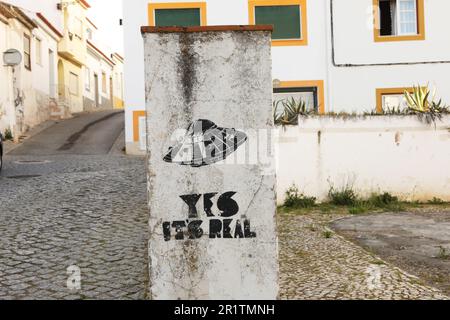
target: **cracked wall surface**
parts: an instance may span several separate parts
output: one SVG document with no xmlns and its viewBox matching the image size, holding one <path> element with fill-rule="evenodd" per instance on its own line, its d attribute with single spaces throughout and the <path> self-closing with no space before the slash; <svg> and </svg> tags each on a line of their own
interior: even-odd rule
<svg viewBox="0 0 450 320">
<path fill-rule="evenodd" d="M 188 134 L 185 130 L 197 120 L 207 120 L 224 129 L 235 128 L 243 133 L 247 130 L 273 129 L 272 108 L 271 40 L 270 31 L 223 31 L 154 33 L 144 31 L 148 155 L 149 231 L 150 295 L 152 299 L 275 299 L 278 293 L 278 259 L 275 219 L 276 208 L 275 175 L 264 172 L 259 164 L 239 164 L 229 160 L 244 155 L 247 150 L 245 145 L 239 148 L 222 163 L 213 163 L 197 167 L 163 161 L 170 147 L 180 142 Z M 253 136 L 248 135 L 249 144 Z"/>
</svg>

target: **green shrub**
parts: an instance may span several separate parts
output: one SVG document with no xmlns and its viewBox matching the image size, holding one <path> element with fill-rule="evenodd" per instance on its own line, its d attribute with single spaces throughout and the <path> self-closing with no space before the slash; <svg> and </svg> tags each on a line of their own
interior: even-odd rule
<svg viewBox="0 0 450 320">
<path fill-rule="evenodd" d="M 445 200 L 444 202 L 442 199 L 435 197 L 431 200 L 427 202 L 432 205 L 441 205 L 445 204 Z"/>
<path fill-rule="evenodd" d="M 353 206 L 357 203 L 358 199 L 358 197 L 352 186 L 348 185 L 346 185 L 346 186 L 339 190 L 338 190 L 333 187 L 330 188 L 328 195 L 330 203 L 339 206 Z"/>
<path fill-rule="evenodd" d="M 365 204 L 359 204 L 359 205 L 348 208 L 349 214 L 355 215 L 362 214 L 369 212 L 371 208 L 369 207 Z"/>
<path fill-rule="evenodd" d="M 286 192 L 286 198 L 284 204 L 285 207 L 290 208 L 307 208 L 314 207 L 316 204 L 316 200 L 318 200 L 314 197 L 308 197 L 304 195 L 305 194 L 299 192 L 299 190 L 296 185 L 291 186 Z"/>
<path fill-rule="evenodd" d="M 13 140 L 13 136 L 11 131 L 10 129 L 6 129 L 5 132 L 4 136 L 5 140 Z"/>
<path fill-rule="evenodd" d="M 368 200 L 369 203 L 376 207 L 380 208 L 384 208 L 391 205 L 396 204 L 400 201 L 399 200 L 398 197 L 396 197 L 387 192 L 380 194 L 372 194 L 372 195 Z"/>
</svg>

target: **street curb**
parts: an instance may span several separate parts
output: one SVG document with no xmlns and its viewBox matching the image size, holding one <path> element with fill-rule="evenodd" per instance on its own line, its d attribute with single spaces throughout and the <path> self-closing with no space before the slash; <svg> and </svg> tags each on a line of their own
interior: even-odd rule
<svg viewBox="0 0 450 320">
<path fill-rule="evenodd" d="M 125 146 L 125 129 L 122 129 L 121 133 L 119 134 L 108 153 L 108 155 L 127 155 L 121 150 L 120 146 Z"/>
</svg>

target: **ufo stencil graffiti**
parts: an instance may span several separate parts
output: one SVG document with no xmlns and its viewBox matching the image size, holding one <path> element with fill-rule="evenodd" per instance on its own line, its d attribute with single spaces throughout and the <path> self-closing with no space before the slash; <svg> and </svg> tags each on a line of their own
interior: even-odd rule
<svg viewBox="0 0 450 320">
<path fill-rule="evenodd" d="M 210 165 L 224 160 L 246 142 L 248 138 L 246 134 L 233 128 L 223 128 L 219 127 L 213 122 L 209 120 L 197 120 L 190 125 L 186 133 L 175 146 L 169 148 L 167 155 L 163 159 L 165 162 L 194 167 L 200 167 Z"/>
</svg>

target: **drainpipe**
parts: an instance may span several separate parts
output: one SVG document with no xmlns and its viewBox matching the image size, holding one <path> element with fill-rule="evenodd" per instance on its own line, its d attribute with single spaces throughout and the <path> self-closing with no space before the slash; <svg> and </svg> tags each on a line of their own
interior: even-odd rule
<svg viewBox="0 0 450 320">
<path fill-rule="evenodd" d="M 414 65 L 438 64 L 446 64 L 450 63 L 450 60 L 435 61 L 431 61 L 409 62 L 385 63 L 376 63 L 354 64 L 342 64 L 336 63 L 335 56 L 335 49 L 334 26 L 334 15 L 333 17 L 334 0 L 330 0 L 330 7 L 331 39 L 331 53 L 332 63 L 334 67 L 361 67 L 384 66 L 391 66 Z"/>
</svg>

